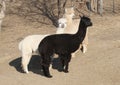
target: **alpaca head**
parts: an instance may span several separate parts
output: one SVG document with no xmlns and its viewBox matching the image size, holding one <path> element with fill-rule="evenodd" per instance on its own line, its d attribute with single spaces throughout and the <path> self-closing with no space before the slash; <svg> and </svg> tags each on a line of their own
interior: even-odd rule
<svg viewBox="0 0 120 85">
<path fill-rule="evenodd" d="M 70 8 L 65 8 L 65 16 L 68 16 L 72 18 L 74 17 L 74 7 L 68 7 Z"/>
<path fill-rule="evenodd" d="M 57 27 L 62 28 L 66 28 L 67 24 L 66 26 L 67 20 L 64 18 L 62 18 L 58 20 L 58 24 L 59 26 Z"/>
<path fill-rule="evenodd" d="M 86 27 L 91 26 L 92 26 L 92 23 L 90 18 L 84 16 L 82 17 L 81 18 L 81 23 L 85 25 Z"/>
</svg>

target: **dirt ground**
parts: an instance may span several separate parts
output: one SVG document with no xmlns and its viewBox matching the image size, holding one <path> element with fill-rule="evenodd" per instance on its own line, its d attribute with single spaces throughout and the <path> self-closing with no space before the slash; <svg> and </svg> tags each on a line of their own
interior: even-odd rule
<svg viewBox="0 0 120 85">
<path fill-rule="evenodd" d="M 29 74 L 25 74 L 20 72 L 20 53 L 18 49 L 18 44 L 25 36 L 35 34 L 40 34 L 55 33 L 56 29 L 54 26 L 44 24 L 40 24 L 36 22 L 32 22 L 16 15 L 7 15 L 5 19 L 3 24 L 2 31 L 0 34 L 0 85 L 41 85 L 39 84 L 46 85 L 120 85 L 120 15 L 118 14 L 111 15 L 113 14 L 109 15 L 105 15 L 102 17 L 98 15 L 92 15 L 91 17 L 93 24 L 93 26 L 89 28 L 89 39 L 88 52 L 84 54 L 80 51 L 79 51 L 76 56 L 78 57 L 72 58 L 72 59 L 70 63 L 69 73 L 58 72 L 56 69 L 51 69 L 50 71 L 53 76 L 54 77 L 49 79 L 45 77 L 44 77 L 40 71 L 40 67 L 38 63 L 39 63 L 37 59 L 33 59 L 31 63 L 30 64 L 30 72 Z"/>
</svg>

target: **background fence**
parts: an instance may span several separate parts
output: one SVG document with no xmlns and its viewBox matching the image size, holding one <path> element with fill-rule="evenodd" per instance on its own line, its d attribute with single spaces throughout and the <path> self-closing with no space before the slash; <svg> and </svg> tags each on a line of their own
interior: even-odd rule
<svg viewBox="0 0 120 85">
<path fill-rule="evenodd" d="M 52 20 L 52 22 L 56 27 L 57 25 L 57 19 L 62 16 L 64 12 L 64 8 L 67 7 L 73 6 L 75 7 L 75 11 L 76 15 L 83 13 L 87 15 L 91 12 L 87 9 L 86 4 L 85 2 L 84 4 L 84 0 L 6 0 L 7 8 L 7 9 L 6 13 L 9 14 L 16 14 L 27 18 L 33 21 L 42 22 L 49 22 L 47 21 L 51 22 Z M 106 14 L 120 14 L 120 0 L 109 0 L 103 0 L 103 17 Z M 97 13 L 97 8 L 94 13 L 98 14 Z M 114 5 L 113 2 L 113 1 L 114 1 Z M 86 0 L 88 1 L 90 0 Z"/>
</svg>

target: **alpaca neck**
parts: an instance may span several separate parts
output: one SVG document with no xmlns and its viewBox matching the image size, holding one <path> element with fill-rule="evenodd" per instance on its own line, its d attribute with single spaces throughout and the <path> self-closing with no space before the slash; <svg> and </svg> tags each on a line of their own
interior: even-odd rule
<svg viewBox="0 0 120 85">
<path fill-rule="evenodd" d="M 67 21 L 66 23 L 67 25 L 65 29 L 64 30 L 65 33 L 71 33 L 71 26 L 73 26 L 73 20 L 71 16 L 70 15 L 66 15 L 65 17 Z"/>
<path fill-rule="evenodd" d="M 74 35 L 77 42 L 78 41 L 80 44 L 84 39 L 86 34 L 87 28 L 87 26 L 82 22 L 80 22 L 79 28 L 76 34 Z"/>
<path fill-rule="evenodd" d="M 4 18 L 5 16 L 4 12 L 5 11 L 1 10 L 0 15 L 0 20 Z"/>
<path fill-rule="evenodd" d="M 4 14 L 4 12 L 5 11 L 1 10 L 0 14 Z"/>
<path fill-rule="evenodd" d="M 65 17 L 67 21 L 67 25 L 70 24 L 72 24 L 73 20 L 71 15 L 64 15 L 64 17 Z"/>
</svg>

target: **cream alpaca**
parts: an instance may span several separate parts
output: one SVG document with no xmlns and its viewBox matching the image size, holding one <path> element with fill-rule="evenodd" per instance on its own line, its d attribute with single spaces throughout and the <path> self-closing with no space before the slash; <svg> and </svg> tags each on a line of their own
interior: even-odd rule
<svg viewBox="0 0 120 85">
<path fill-rule="evenodd" d="M 73 7 L 72 8 L 67 8 L 67 9 L 65 9 L 65 13 L 64 15 L 63 18 L 60 19 L 65 19 L 67 21 L 66 24 L 68 25 L 64 29 L 59 29 L 59 30 L 57 30 L 58 32 L 55 33 L 70 33 L 70 34 L 73 34 L 77 32 L 78 29 L 79 21 L 75 21 L 75 20 L 73 20 L 73 16 L 74 16 L 74 8 Z M 87 51 L 87 44 L 88 44 L 88 36 L 87 36 L 87 33 L 86 34 L 84 41 L 82 42 L 81 47 L 83 47 L 83 53 L 85 53 Z M 74 55 L 74 52 L 73 54 L 72 57 L 76 56 Z M 61 30 L 60 32 L 59 30 Z M 88 32 L 88 31 L 87 32 Z"/>
</svg>

